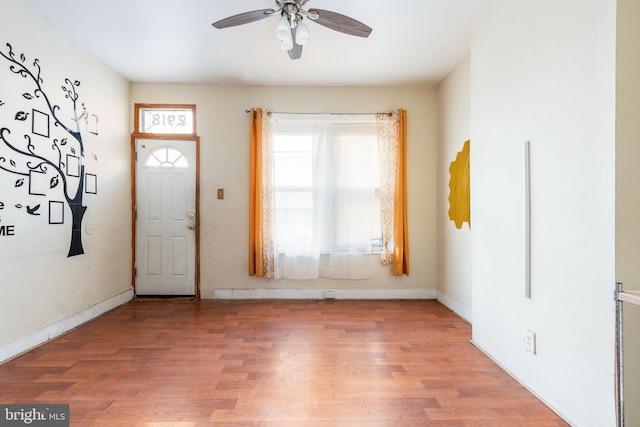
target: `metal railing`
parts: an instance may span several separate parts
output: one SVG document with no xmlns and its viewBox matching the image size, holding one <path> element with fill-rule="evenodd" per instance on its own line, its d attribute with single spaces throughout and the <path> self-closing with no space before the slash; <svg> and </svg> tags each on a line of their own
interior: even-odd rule
<svg viewBox="0 0 640 427">
<path fill-rule="evenodd" d="M 623 335 L 623 303 L 625 302 L 640 306 L 640 291 L 623 291 L 623 283 L 617 282 L 615 288 L 614 298 L 616 302 L 616 324 L 615 331 L 616 343 L 615 347 L 616 355 L 615 367 L 616 383 L 616 401 L 617 427 L 624 427 L 625 423 L 624 396 L 624 358 Z"/>
</svg>

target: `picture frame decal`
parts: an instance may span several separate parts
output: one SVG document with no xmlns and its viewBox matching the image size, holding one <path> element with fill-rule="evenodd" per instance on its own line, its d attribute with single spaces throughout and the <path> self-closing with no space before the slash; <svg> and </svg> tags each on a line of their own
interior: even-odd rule
<svg viewBox="0 0 640 427">
<path fill-rule="evenodd" d="M 66 164 L 67 168 L 66 175 L 72 177 L 79 177 L 80 175 L 80 158 L 74 155 L 67 154 L 66 160 Z"/>
<path fill-rule="evenodd" d="M 85 190 L 87 194 L 97 194 L 97 176 L 94 174 L 85 173 L 85 177 L 86 175 L 85 184 Z"/>
<path fill-rule="evenodd" d="M 60 201 L 49 201 L 49 224 L 64 224 L 64 202 Z"/>
<path fill-rule="evenodd" d="M 47 177 L 46 173 L 34 170 L 29 170 L 29 194 L 32 195 L 46 196 L 46 193 L 48 184 Z"/>
<path fill-rule="evenodd" d="M 48 138 L 50 137 L 50 115 L 35 109 L 32 109 L 32 134 L 39 135 Z"/>
</svg>

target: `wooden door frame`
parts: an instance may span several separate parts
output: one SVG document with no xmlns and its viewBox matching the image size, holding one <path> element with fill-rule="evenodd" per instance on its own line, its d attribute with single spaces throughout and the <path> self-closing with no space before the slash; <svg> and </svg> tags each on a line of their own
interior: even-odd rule
<svg viewBox="0 0 640 427">
<path fill-rule="evenodd" d="M 195 173 L 195 283 L 195 289 L 194 296 L 196 300 L 200 300 L 200 183 L 200 137 L 195 134 L 195 105 L 157 104 L 135 104 L 135 124 L 134 131 L 131 135 L 130 143 L 131 161 L 131 204 L 132 208 L 131 215 L 132 225 L 131 229 L 132 235 L 132 257 L 131 280 L 134 296 L 136 296 L 136 241 L 137 237 L 136 216 L 137 209 L 136 166 L 137 161 L 136 146 L 136 141 L 142 139 L 165 140 L 175 140 L 194 141 L 195 145 L 196 158 Z M 149 106 L 161 108 L 190 108 L 193 110 L 194 130 L 194 134 L 162 134 L 144 133 L 138 132 L 138 109 L 141 107 L 149 107 Z"/>
</svg>

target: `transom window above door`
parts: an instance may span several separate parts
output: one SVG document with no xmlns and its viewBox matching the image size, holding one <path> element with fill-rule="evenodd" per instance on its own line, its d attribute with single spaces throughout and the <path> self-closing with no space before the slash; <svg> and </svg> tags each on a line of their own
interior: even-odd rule
<svg viewBox="0 0 640 427">
<path fill-rule="evenodd" d="M 177 104 L 173 105 L 165 104 L 135 104 L 135 132 L 139 134 L 160 135 L 195 135 L 195 105 L 189 105 Z"/>
</svg>

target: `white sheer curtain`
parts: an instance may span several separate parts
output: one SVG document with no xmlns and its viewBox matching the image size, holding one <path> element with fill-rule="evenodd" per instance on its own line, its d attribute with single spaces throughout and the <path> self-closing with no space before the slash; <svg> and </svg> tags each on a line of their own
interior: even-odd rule
<svg viewBox="0 0 640 427">
<path fill-rule="evenodd" d="M 348 279 L 362 279 L 371 277 L 372 242 L 381 235 L 380 226 L 379 167 L 375 115 L 296 114 L 270 113 L 271 136 L 269 142 L 272 167 L 271 185 L 264 185 L 272 191 L 274 274 L 275 278 L 300 279 L 314 279 L 320 277 Z"/>
</svg>

